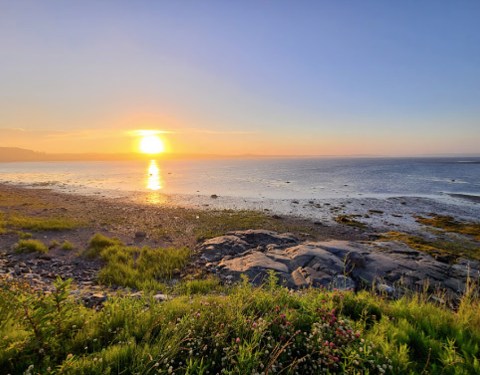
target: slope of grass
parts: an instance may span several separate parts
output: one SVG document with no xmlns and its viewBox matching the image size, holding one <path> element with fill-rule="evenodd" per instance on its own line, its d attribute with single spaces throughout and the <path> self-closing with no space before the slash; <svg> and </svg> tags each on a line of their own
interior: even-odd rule
<svg viewBox="0 0 480 375">
<path fill-rule="evenodd" d="M 262 288 L 255 288 L 246 283 L 235 286 L 221 294 L 189 295 L 158 303 L 150 299 L 110 298 L 101 311 L 89 309 L 77 303 L 69 295 L 68 282 L 58 280 L 53 294 L 38 294 L 21 285 L 2 283 L 0 290 L 0 367 L 6 373 L 21 374 L 31 366 L 31 373 L 54 374 L 115 374 L 119 373 L 166 374 L 274 374 L 321 374 L 476 374 L 480 372 L 480 335 L 479 300 L 473 289 L 468 290 L 456 312 L 434 305 L 419 295 L 395 301 L 385 300 L 366 292 L 357 294 L 311 290 L 294 293 L 276 285 L 272 275 L 271 280 Z"/>
</svg>

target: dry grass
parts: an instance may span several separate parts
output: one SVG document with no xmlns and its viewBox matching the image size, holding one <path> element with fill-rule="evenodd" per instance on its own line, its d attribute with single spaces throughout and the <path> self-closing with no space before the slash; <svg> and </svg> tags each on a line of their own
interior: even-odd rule
<svg viewBox="0 0 480 375">
<path fill-rule="evenodd" d="M 366 224 L 363 223 L 356 220 L 355 219 L 356 217 L 360 217 L 360 215 L 339 215 L 334 218 L 334 219 L 337 223 L 360 228 L 365 228 Z"/>
<path fill-rule="evenodd" d="M 379 241 L 396 241 L 404 243 L 412 249 L 428 253 L 436 257 L 440 256 L 451 261 L 453 261 L 459 257 L 465 257 L 475 259 L 480 259 L 480 246 L 475 242 L 464 239 L 446 237 L 446 238 L 432 240 L 428 240 L 422 237 L 400 232 L 392 231 L 383 234 Z"/>
<path fill-rule="evenodd" d="M 480 223 L 476 222 L 462 222 L 456 221 L 453 217 L 449 216 L 445 216 L 433 214 L 429 218 L 421 217 L 420 216 L 416 218 L 417 222 L 426 225 L 443 230 L 449 232 L 473 236 L 475 240 L 480 241 Z"/>
</svg>

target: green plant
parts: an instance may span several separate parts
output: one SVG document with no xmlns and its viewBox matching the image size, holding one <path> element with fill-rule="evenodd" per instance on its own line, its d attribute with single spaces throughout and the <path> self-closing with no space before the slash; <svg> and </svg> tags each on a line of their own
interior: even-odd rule
<svg viewBox="0 0 480 375">
<path fill-rule="evenodd" d="M 60 249 L 66 251 L 70 251 L 74 249 L 74 246 L 70 241 L 66 240 L 61 244 Z"/>
<path fill-rule="evenodd" d="M 122 245 L 122 243 L 118 238 L 113 238 L 113 239 L 99 233 L 94 234 L 89 241 L 88 247 L 84 253 L 85 256 L 89 258 L 94 258 L 99 256 L 102 250 L 111 246 Z"/>
<path fill-rule="evenodd" d="M 25 239 L 23 240 L 19 240 L 14 246 L 14 251 L 18 253 L 29 253 L 33 252 L 46 253 L 48 252 L 48 248 L 44 243 L 39 240 L 31 239 Z"/>
<path fill-rule="evenodd" d="M 48 230 L 57 231 L 72 229 L 77 227 L 81 225 L 79 221 L 64 217 L 60 218 L 42 217 L 44 218 L 34 217 L 30 217 L 18 215 L 13 215 L 8 218 L 7 223 L 11 226 L 15 228 L 22 229 L 26 229 L 36 231 L 44 231 Z"/>
<path fill-rule="evenodd" d="M 162 248 L 154 249 L 147 247 L 140 248 L 134 247 L 127 247 L 120 245 L 115 245 L 107 247 L 101 251 L 100 256 L 106 263 L 99 273 L 99 280 L 103 283 L 109 285 L 120 285 L 135 288 L 141 288 L 147 281 L 152 280 L 170 279 L 174 272 L 178 271 L 185 266 L 190 256 L 190 250 L 187 248 Z"/>
</svg>

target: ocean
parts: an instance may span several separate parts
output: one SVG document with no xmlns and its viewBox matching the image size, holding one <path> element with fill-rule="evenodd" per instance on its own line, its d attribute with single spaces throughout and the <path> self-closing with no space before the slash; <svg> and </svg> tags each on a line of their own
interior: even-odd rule
<svg viewBox="0 0 480 375">
<path fill-rule="evenodd" d="M 380 198 L 403 196 L 414 196 L 440 199 L 455 196 L 471 198 L 468 203 L 480 198 L 480 157 L 459 158 L 277 158 L 205 160 L 173 160 L 86 162 L 26 162 L 0 163 L 0 182 L 37 187 L 46 187 L 74 193 L 93 193 L 113 197 L 145 193 L 207 197 L 213 195 L 236 198 L 289 199 L 320 199 L 365 197 Z"/>
</svg>

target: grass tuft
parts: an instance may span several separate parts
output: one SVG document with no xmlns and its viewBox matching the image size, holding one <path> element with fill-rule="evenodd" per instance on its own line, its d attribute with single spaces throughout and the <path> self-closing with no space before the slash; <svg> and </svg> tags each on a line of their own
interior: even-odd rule
<svg viewBox="0 0 480 375">
<path fill-rule="evenodd" d="M 60 249 L 66 251 L 70 251 L 74 249 L 74 246 L 70 241 L 66 240 L 61 244 Z"/>
<path fill-rule="evenodd" d="M 43 253 L 47 253 L 48 251 L 48 247 L 42 242 L 38 240 L 32 239 L 23 239 L 19 241 L 14 245 L 14 251 L 18 253 L 30 253 L 34 252 Z"/>
<path fill-rule="evenodd" d="M 89 258 L 94 258 L 99 256 L 102 250 L 111 246 L 122 245 L 122 243 L 119 239 L 115 238 L 110 238 L 106 236 L 99 233 L 96 233 L 89 241 L 88 247 L 84 253 L 85 256 Z"/>
</svg>

